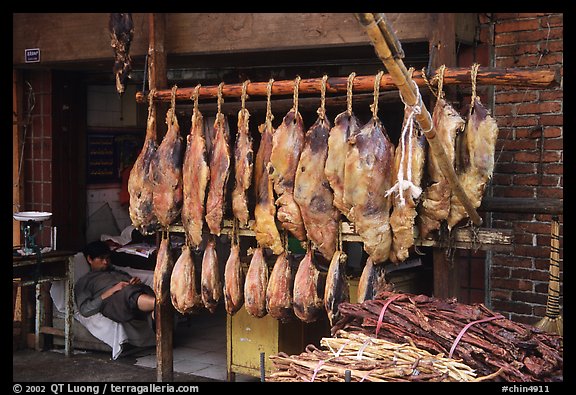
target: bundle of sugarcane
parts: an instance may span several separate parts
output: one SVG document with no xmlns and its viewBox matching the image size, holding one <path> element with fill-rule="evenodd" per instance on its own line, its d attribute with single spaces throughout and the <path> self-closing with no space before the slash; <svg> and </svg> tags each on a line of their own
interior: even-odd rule
<svg viewBox="0 0 576 395">
<path fill-rule="evenodd" d="M 268 378 L 269 381 L 282 382 L 288 381 L 321 382 L 346 382 L 346 371 L 349 371 L 349 381 L 356 382 L 366 381 L 379 382 L 404 381 L 411 382 L 464 382 L 490 380 L 493 376 L 478 377 L 473 369 L 460 361 L 442 356 L 437 356 L 407 343 L 397 344 L 381 339 L 377 339 L 361 333 L 352 333 L 340 330 L 335 337 L 321 339 L 322 350 L 310 344 L 302 354 L 290 356 L 282 353 L 270 357 L 276 369 Z"/>
<path fill-rule="evenodd" d="M 562 336 L 550 334 L 528 325 L 511 321 L 491 311 L 482 304 L 467 305 L 459 303 L 454 299 L 438 299 L 424 295 L 402 294 L 390 292 L 381 292 L 375 299 L 366 301 L 360 304 L 343 303 L 338 307 L 341 317 L 332 328 L 333 334 L 341 329 L 355 333 L 359 332 L 395 343 L 403 343 L 408 342 L 435 355 L 441 354 L 460 360 L 482 376 L 488 376 L 500 370 L 497 380 L 529 382 L 536 381 L 562 381 L 563 357 Z"/>
</svg>

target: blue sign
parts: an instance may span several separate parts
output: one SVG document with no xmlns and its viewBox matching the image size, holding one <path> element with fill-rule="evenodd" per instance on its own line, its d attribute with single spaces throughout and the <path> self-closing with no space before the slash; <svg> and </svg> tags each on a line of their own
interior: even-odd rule
<svg viewBox="0 0 576 395">
<path fill-rule="evenodd" d="M 33 49 L 25 49 L 25 63 L 29 63 L 40 62 L 40 50 L 39 48 L 35 48 Z"/>
</svg>

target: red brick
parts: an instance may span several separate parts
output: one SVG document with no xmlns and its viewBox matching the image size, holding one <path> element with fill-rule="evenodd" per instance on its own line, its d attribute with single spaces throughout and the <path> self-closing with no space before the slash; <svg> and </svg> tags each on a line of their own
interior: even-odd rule
<svg viewBox="0 0 576 395">
<path fill-rule="evenodd" d="M 563 25 L 563 17 L 562 13 L 557 15 L 551 15 L 545 18 L 541 18 L 541 25 L 543 28 L 554 27 L 562 27 Z"/>
<path fill-rule="evenodd" d="M 533 292 L 512 292 L 512 299 L 519 302 L 523 302 L 531 304 L 546 304 L 547 300 L 547 296 L 545 295 Z"/>
<path fill-rule="evenodd" d="M 551 101 L 549 102 L 529 103 L 523 104 L 525 103 L 518 104 L 518 115 L 525 114 L 553 113 L 561 112 L 562 108 L 562 104 L 559 102 Z"/>
<path fill-rule="evenodd" d="M 537 234 L 550 234 L 550 224 L 545 222 L 517 222 L 515 231 L 521 232 L 525 232 Z"/>
<path fill-rule="evenodd" d="M 538 142 L 533 139 L 528 139 L 524 138 L 522 139 L 506 140 L 502 142 L 504 144 L 504 148 L 508 150 L 535 150 L 537 147 L 537 143 Z"/>
<path fill-rule="evenodd" d="M 564 146 L 563 145 L 563 139 L 546 138 L 544 141 L 544 149 L 549 150 L 562 150 Z"/>
<path fill-rule="evenodd" d="M 549 101 L 555 100 L 562 101 L 563 99 L 563 90 L 557 89 L 559 90 L 543 90 L 539 92 L 539 96 L 540 100 L 546 101 L 551 100 Z"/>
<path fill-rule="evenodd" d="M 534 196 L 534 192 L 533 188 L 526 187 L 498 186 L 494 186 L 494 194 L 498 196 L 505 197 L 511 197 L 526 198 L 530 197 L 530 198 Z"/>
<path fill-rule="evenodd" d="M 496 117 L 502 116 L 506 116 L 510 115 L 515 116 L 517 113 L 517 104 L 515 103 L 513 104 L 500 104 L 495 108 L 494 113 Z"/>
<path fill-rule="evenodd" d="M 490 296 L 493 302 L 493 305 L 495 305 L 495 300 L 497 304 L 498 302 L 496 301 L 501 300 L 507 300 L 510 298 L 511 292 L 510 290 L 504 290 L 500 289 L 496 290 L 492 289 L 490 291 Z"/>
<path fill-rule="evenodd" d="M 519 21 L 517 20 L 497 23 L 495 26 L 495 33 L 497 34 L 509 32 L 524 31 L 529 31 L 538 30 L 540 27 L 540 19 L 531 19 L 529 20 L 525 20 Z"/>
<path fill-rule="evenodd" d="M 544 186 L 555 186 L 559 184 L 559 176 L 535 175 L 518 175 L 513 178 L 513 185 L 523 185 Z"/>
<path fill-rule="evenodd" d="M 529 43 L 521 44 L 515 43 L 511 45 L 502 46 L 498 46 L 495 52 L 496 57 L 502 57 L 519 55 L 532 54 L 538 53 L 540 46 L 538 43 Z"/>
<path fill-rule="evenodd" d="M 549 114 L 542 114 L 540 117 L 540 123 L 545 126 L 550 126 L 548 125 L 557 126 L 562 126 L 563 124 L 563 115 Z"/>
<path fill-rule="evenodd" d="M 553 163 L 551 164 L 544 164 L 543 167 L 543 171 L 547 174 L 563 174 L 564 167 L 563 164 L 557 164 Z"/>
<path fill-rule="evenodd" d="M 507 114 L 503 114 L 502 116 L 498 116 L 496 119 L 499 128 L 509 126 L 514 126 L 518 127 L 525 126 L 535 126 L 539 124 L 539 120 L 537 116 L 526 115 L 518 116 L 511 116 Z"/>
<path fill-rule="evenodd" d="M 537 191 L 537 197 L 540 198 L 547 198 L 562 199 L 564 196 L 562 187 L 558 188 L 539 188 Z"/>
<path fill-rule="evenodd" d="M 496 163 L 495 173 L 497 168 L 498 173 L 510 174 L 533 173 L 536 168 L 536 164 L 524 163 Z"/>
<path fill-rule="evenodd" d="M 493 174 L 492 181 L 493 184 L 502 185 L 511 185 L 512 183 L 512 175 L 508 174 Z"/>
<path fill-rule="evenodd" d="M 509 256 L 493 256 L 493 264 L 502 265 L 500 271 L 495 271 L 493 266 L 492 272 L 492 276 L 497 277 L 502 277 L 506 278 L 510 277 L 510 268 L 532 268 L 533 264 L 532 259 L 528 257 L 513 256 L 507 255 Z"/>
<path fill-rule="evenodd" d="M 496 46 L 512 44 L 512 43 L 531 42 L 536 42 L 540 41 L 544 42 L 547 40 L 559 39 L 563 38 L 563 28 L 558 27 L 556 28 L 551 28 L 549 32 L 548 29 L 542 29 L 534 31 L 526 31 L 495 34 L 495 44 Z"/>
<path fill-rule="evenodd" d="M 534 18 L 545 17 L 549 15 L 553 15 L 555 14 L 545 13 L 496 13 L 495 15 L 497 20 L 517 19 L 530 18 Z"/>
<path fill-rule="evenodd" d="M 527 92 L 505 92 L 496 94 L 495 100 L 496 104 L 505 103 L 531 102 L 538 99 L 538 92 L 529 91 Z"/>
</svg>

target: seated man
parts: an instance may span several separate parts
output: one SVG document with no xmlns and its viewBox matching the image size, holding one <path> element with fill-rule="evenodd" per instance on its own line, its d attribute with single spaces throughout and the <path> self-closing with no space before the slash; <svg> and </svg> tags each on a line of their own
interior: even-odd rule
<svg viewBox="0 0 576 395">
<path fill-rule="evenodd" d="M 106 243 L 101 241 L 95 241 L 87 244 L 83 252 L 90 266 L 90 271 L 78 279 L 74 289 L 76 301 L 79 311 L 82 315 L 88 317 L 99 312 L 114 321 L 122 323 L 135 319 L 146 320 L 149 313 L 153 315 L 155 303 L 155 297 L 153 289 L 145 284 L 138 278 L 131 275 L 112 266 L 110 262 L 110 249 Z"/>
</svg>

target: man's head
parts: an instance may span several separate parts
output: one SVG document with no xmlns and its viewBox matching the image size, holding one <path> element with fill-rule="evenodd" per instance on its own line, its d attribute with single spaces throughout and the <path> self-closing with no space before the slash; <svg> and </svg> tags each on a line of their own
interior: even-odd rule
<svg viewBox="0 0 576 395">
<path fill-rule="evenodd" d="M 98 271 L 107 270 L 110 266 L 110 249 L 106 243 L 102 241 L 95 241 L 86 245 L 83 251 L 85 257 L 90 265 L 92 271 Z"/>
</svg>

